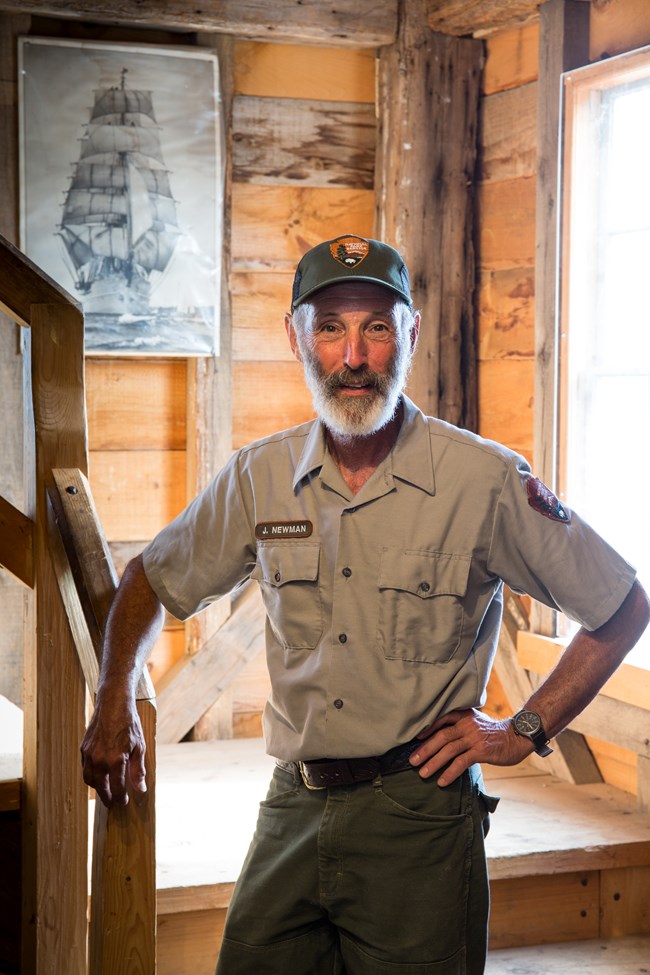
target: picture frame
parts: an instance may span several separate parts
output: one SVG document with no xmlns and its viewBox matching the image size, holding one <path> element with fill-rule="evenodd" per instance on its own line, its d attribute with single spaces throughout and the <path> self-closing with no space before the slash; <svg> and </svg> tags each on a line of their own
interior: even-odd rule
<svg viewBox="0 0 650 975">
<path fill-rule="evenodd" d="M 224 153 L 216 53 L 203 49 L 32 37 L 20 37 L 19 46 L 20 245 L 25 254 L 81 303 L 84 312 L 86 354 L 117 356 L 201 356 L 218 354 L 222 229 Z"/>
</svg>

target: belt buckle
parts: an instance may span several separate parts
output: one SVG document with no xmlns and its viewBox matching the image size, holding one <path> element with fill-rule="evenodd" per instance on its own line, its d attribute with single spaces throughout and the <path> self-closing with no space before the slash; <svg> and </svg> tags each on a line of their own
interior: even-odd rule
<svg viewBox="0 0 650 975">
<path fill-rule="evenodd" d="M 321 791 L 327 789 L 327 786 L 315 786 L 310 784 L 307 780 L 305 773 L 305 763 L 299 760 L 298 765 L 302 780 L 307 789 L 311 791 Z"/>
</svg>

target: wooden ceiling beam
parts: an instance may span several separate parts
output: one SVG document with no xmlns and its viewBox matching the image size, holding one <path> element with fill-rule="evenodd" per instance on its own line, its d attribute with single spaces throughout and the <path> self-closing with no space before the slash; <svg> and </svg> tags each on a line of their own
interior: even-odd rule
<svg viewBox="0 0 650 975">
<path fill-rule="evenodd" d="M 501 30 L 513 28 L 537 19 L 539 15 L 539 8 L 542 0 L 428 0 L 428 23 L 430 28 L 437 32 L 458 36 L 479 36 Z"/>
<path fill-rule="evenodd" d="M 112 24 L 128 24 L 135 27 L 155 27 L 181 31 L 214 32 L 258 40 L 326 44 L 336 46 L 375 47 L 390 44 L 395 40 L 397 28 L 397 0 L 355 0 L 354 4 L 326 4 L 319 0 L 246 0 L 204 0 L 192 5 L 185 0 L 114 0 L 0 0 L 0 11 Z"/>
</svg>

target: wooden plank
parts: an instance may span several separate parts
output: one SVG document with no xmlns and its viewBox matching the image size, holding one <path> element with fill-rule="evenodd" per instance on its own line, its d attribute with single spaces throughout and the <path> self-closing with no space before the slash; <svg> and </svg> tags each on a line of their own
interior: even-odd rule
<svg viewBox="0 0 650 975">
<path fill-rule="evenodd" d="M 519 359 L 526 360 L 534 358 L 534 269 L 529 267 L 490 271 L 481 271 L 479 278 L 478 299 L 478 315 L 479 335 L 478 354 L 479 360 L 498 359 Z"/>
<path fill-rule="evenodd" d="M 645 0 L 624 0 L 624 3 L 592 3 L 590 9 L 590 28 L 589 59 L 593 62 L 603 59 L 650 44 L 650 8 Z"/>
<path fill-rule="evenodd" d="M 535 191 L 536 179 L 532 176 L 518 179 L 484 183 L 480 184 L 478 194 L 479 198 L 478 205 L 482 215 L 479 231 L 479 256 L 481 268 L 499 270 L 511 268 L 530 268 L 535 262 Z"/>
<path fill-rule="evenodd" d="M 372 236 L 374 195 L 371 190 L 310 187 L 268 186 L 262 189 L 254 184 L 234 183 L 232 197 L 232 258 L 234 271 L 263 269 L 293 272 L 302 255 L 310 248 L 323 240 L 347 233 L 353 233 L 367 237 Z"/>
<path fill-rule="evenodd" d="M 637 764 L 638 756 L 632 752 L 614 745 L 599 738 L 585 736 L 586 741 L 600 770 L 603 780 L 610 785 L 632 795 L 637 792 Z"/>
<path fill-rule="evenodd" d="M 33 400 L 36 454 L 35 529 L 35 579 L 36 605 L 33 642 L 27 637 L 25 652 L 25 713 L 23 814 L 24 836 L 23 964 L 26 971 L 39 975 L 63 970 L 70 975 L 85 975 L 88 833 L 87 791 L 80 774 L 78 746 L 85 728 L 85 683 L 49 556 L 45 485 L 52 469 L 62 465 L 86 470 L 86 430 L 83 388 L 83 318 L 76 305 L 32 305 L 29 309 L 31 348 L 31 391 L 27 384 L 25 398 Z M 34 276 L 27 272 L 19 289 L 27 289 Z M 29 302 L 29 290 L 25 290 L 24 301 Z M 52 891 L 65 892 L 53 898 Z"/>
<path fill-rule="evenodd" d="M 643 756 L 637 756 L 637 804 L 639 811 L 647 814 L 650 813 L 650 758 Z"/>
<path fill-rule="evenodd" d="M 601 939 L 579 942 L 489 951 L 485 975 L 587 975 L 638 975 L 646 965 L 650 949 L 650 938 L 641 936 L 608 940 Z"/>
<path fill-rule="evenodd" d="M 527 84 L 537 79 L 538 61 L 539 23 L 534 23 L 526 26 L 494 35 L 486 39 L 486 62 L 483 77 L 483 90 L 486 95 Z"/>
<path fill-rule="evenodd" d="M 346 102 L 375 103 L 375 55 L 374 50 L 314 47 L 237 40 L 235 44 L 234 77 L 234 90 L 237 95 L 254 95 L 276 98 L 295 98 L 340 101 L 343 96 Z"/>
<path fill-rule="evenodd" d="M 375 0 L 358 0 L 353 18 L 346 7 L 324 4 L 319 0 L 276 0 L 271 7 L 265 0 L 204 0 L 201 5 L 188 7 L 186 0 L 149 0 L 145 6 L 138 0 L 3 0 L 2 6 L 5 10 L 48 17 L 77 19 L 98 23 L 125 23 L 134 28 L 151 26 L 183 31 L 215 32 L 265 40 L 285 40 L 337 46 L 373 47 L 392 43 L 396 33 L 397 0 L 386 0 L 378 5 Z"/>
<path fill-rule="evenodd" d="M 108 541 L 138 541 L 151 538 L 182 510 L 186 502 L 185 477 L 185 453 L 181 451 L 94 451 L 90 456 L 91 476 L 96 507 Z"/>
<path fill-rule="evenodd" d="M 426 25 L 427 3 L 423 0 L 403 4 L 396 45 L 381 50 L 378 63 L 378 103 L 384 107 L 379 121 L 376 172 L 376 236 L 395 245 L 403 255 L 410 272 L 414 303 L 422 312 L 422 323 L 408 391 L 424 412 L 476 430 L 477 421 L 474 306 L 475 270 L 474 259 L 474 182 L 477 141 L 479 83 L 484 51 L 480 42 L 434 34 Z"/>
<path fill-rule="evenodd" d="M 0 565 L 8 570 L 27 587 L 32 588 L 34 583 L 33 548 L 33 522 L 4 498 L 0 496 Z"/>
<path fill-rule="evenodd" d="M 158 924 L 158 975 L 214 975 L 216 963 L 223 934 L 226 912 L 225 907 L 220 909 L 187 911 L 182 913 L 159 915 Z"/>
<path fill-rule="evenodd" d="M 265 613 L 258 588 L 251 586 L 240 598 L 236 610 L 230 618 L 197 654 L 184 657 L 160 683 L 158 695 L 159 716 L 158 739 L 161 743 L 179 741 L 236 677 L 248 661 L 260 652 L 264 645 Z"/>
<path fill-rule="evenodd" d="M 107 808 L 100 802 L 95 803 L 89 955 L 89 975 L 105 975 L 137 967 L 138 975 L 156 975 L 156 882 L 155 863 L 156 707 L 152 700 L 138 700 L 137 706 L 147 750 L 146 763 L 146 794 L 134 795 L 131 791 L 129 805 Z"/>
<path fill-rule="evenodd" d="M 21 790 L 22 782 L 19 777 L 14 779 L 4 779 L 0 780 L 0 812 L 15 811 L 19 810 L 21 806 Z"/>
<path fill-rule="evenodd" d="M 594 871 L 495 881 L 490 884 L 490 908 L 489 941 L 492 949 L 557 942 L 591 939 L 599 935 L 599 918 L 598 873 Z"/>
<path fill-rule="evenodd" d="M 480 35 L 486 32 L 506 29 L 537 18 L 538 12 L 539 0 L 428 0 L 428 24 L 432 30 L 462 37 L 471 34 Z"/>
<path fill-rule="evenodd" d="M 530 462 L 533 452 L 533 394 L 535 366 L 533 360 L 494 360 L 479 362 L 479 396 L 481 407 L 479 432 L 483 436 L 505 444 L 523 454 Z"/>
<path fill-rule="evenodd" d="M 284 314 L 290 309 L 293 274 L 268 272 L 244 272 L 231 275 L 233 327 L 233 360 L 238 361 L 294 361 L 284 326 Z"/>
<path fill-rule="evenodd" d="M 289 363 L 235 363 L 233 374 L 233 447 L 238 448 L 258 438 L 270 435 L 280 430 L 313 418 L 314 413 L 310 395 L 304 383 L 302 368 L 296 361 Z"/>
<path fill-rule="evenodd" d="M 38 305 L 42 306 L 55 305 L 66 306 L 70 305 L 80 311 L 80 305 L 62 288 L 31 261 L 8 240 L 0 235 L 0 247 L 2 251 L 2 288 L 0 292 L 0 309 L 25 328 L 31 325 L 32 306 Z"/>
<path fill-rule="evenodd" d="M 137 359 L 110 359 L 88 358 L 86 362 L 86 380 L 89 446 L 91 450 L 128 450 L 141 449 L 184 450 L 186 445 L 185 405 L 186 391 L 186 367 L 183 361 L 172 359 L 143 360 Z"/>
<path fill-rule="evenodd" d="M 520 665 L 536 673 L 547 673 L 556 665 L 567 644 L 568 640 L 560 638 L 550 638 L 531 632 L 521 631 L 517 636 L 517 654 Z M 647 707 L 650 700 L 650 671 L 624 662 L 601 689 L 601 694 L 640 708 Z"/>
<path fill-rule="evenodd" d="M 600 936 L 609 938 L 633 934 L 650 934 L 650 899 L 648 895 L 650 888 L 650 865 L 621 868 L 603 871 L 601 875 L 601 919 Z M 646 958 L 650 957 L 650 951 Z"/>
<path fill-rule="evenodd" d="M 233 142 L 233 179 L 258 184 L 290 184 L 304 186 L 350 187 L 372 189 L 374 177 L 375 119 L 374 106 L 340 101 L 312 101 L 263 97 L 239 96 L 234 99 L 233 125 L 236 135 Z"/>
<path fill-rule="evenodd" d="M 536 109 L 537 87 L 535 82 L 491 95 L 482 99 L 482 120 L 478 175 L 482 181 L 510 180 L 534 175 L 536 163 Z"/>
</svg>

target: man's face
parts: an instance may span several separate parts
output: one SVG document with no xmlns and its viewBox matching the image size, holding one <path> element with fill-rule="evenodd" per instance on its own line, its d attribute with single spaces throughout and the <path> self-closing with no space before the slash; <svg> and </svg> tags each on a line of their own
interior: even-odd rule
<svg viewBox="0 0 650 975">
<path fill-rule="evenodd" d="M 382 286 L 361 282 L 347 282 L 324 288 L 295 312 L 295 323 L 288 319 L 287 326 L 292 348 L 304 366 L 306 381 L 312 395 L 317 413 L 331 430 L 341 436 L 367 436 L 382 428 L 392 419 L 405 383 L 420 320 L 412 316 L 403 302 Z"/>
</svg>

